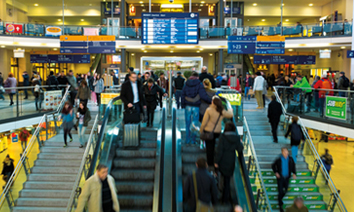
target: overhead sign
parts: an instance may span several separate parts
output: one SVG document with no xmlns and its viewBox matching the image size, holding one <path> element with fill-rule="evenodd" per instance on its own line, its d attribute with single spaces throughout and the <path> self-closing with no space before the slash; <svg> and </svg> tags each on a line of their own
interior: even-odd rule
<svg viewBox="0 0 354 212">
<path fill-rule="evenodd" d="M 231 54 L 254 54 L 255 52 L 255 47 L 256 43 L 255 42 L 257 38 L 257 36 L 229 36 L 228 39 L 228 53 Z"/>
<path fill-rule="evenodd" d="M 60 47 L 61 45 L 60 53 L 79 53 L 83 54 L 88 53 L 106 53 L 110 54 L 116 52 L 115 43 L 115 36 L 108 36 L 104 35 L 102 36 L 61 36 L 60 39 Z"/>
<path fill-rule="evenodd" d="M 325 112 L 326 117 L 336 118 L 337 119 L 346 120 L 347 110 L 346 112 L 347 106 L 347 99 L 346 97 L 342 97 L 326 96 L 326 114 Z"/>
<path fill-rule="evenodd" d="M 47 63 L 48 61 L 48 55 L 44 55 L 40 54 L 34 55 L 31 54 L 30 57 L 30 63 Z"/>
<path fill-rule="evenodd" d="M 199 13 L 142 13 L 142 44 L 198 44 L 199 32 Z"/>
<path fill-rule="evenodd" d="M 255 55 L 254 58 L 254 64 L 289 64 L 306 65 L 316 64 L 316 56 L 312 55 L 306 56 L 305 55 L 289 56 L 277 55 L 267 56 Z"/>
<path fill-rule="evenodd" d="M 263 56 L 255 55 L 254 58 L 253 63 L 256 64 L 271 64 L 271 56 Z"/>
<path fill-rule="evenodd" d="M 22 34 L 23 32 L 23 25 L 21 24 L 6 24 L 6 32 L 9 33 L 17 33 Z"/>
<path fill-rule="evenodd" d="M 354 58 L 354 51 L 352 50 L 348 50 L 347 53 L 347 58 Z"/>
<path fill-rule="evenodd" d="M 13 52 L 14 54 L 14 58 L 24 58 L 25 57 L 24 53 L 25 55 L 25 50 L 15 50 L 14 48 Z"/>
<path fill-rule="evenodd" d="M 60 36 L 62 35 L 62 31 L 61 27 L 55 26 L 46 26 L 46 33 L 45 31 L 46 36 L 51 36 L 55 37 Z"/>
<path fill-rule="evenodd" d="M 87 36 L 60 36 L 60 53 L 88 53 L 88 47 Z"/>
<path fill-rule="evenodd" d="M 60 54 L 58 55 L 51 54 L 47 55 L 31 55 L 30 58 L 30 62 L 33 63 L 90 63 L 90 56 L 89 54 L 81 55 L 70 55 Z"/>
<path fill-rule="evenodd" d="M 323 50 L 319 50 L 319 58 L 331 58 L 331 50 L 325 50 L 327 49 Z"/>
<path fill-rule="evenodd" d="M 285 52 L 285 37 L 283 36 L 257 36 L 256 53 L 257 54 L 284 54 Z"/>
</svg>

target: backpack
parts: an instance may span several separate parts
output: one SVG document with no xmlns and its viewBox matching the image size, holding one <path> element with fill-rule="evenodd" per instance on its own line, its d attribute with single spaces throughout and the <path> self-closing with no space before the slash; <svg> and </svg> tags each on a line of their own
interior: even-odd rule
<svg viewBox="0 0 354 212">
<path fill-rule="evenodd" d="M 302 138 L 302 131 L 300 125 L 296 124 L 292 124 L 291 135 L 291 139 L 295 140 L 296 141 L 300 141 Z"/>
<path fill-rule="evenodd" d="M 29 136 L 29 135 L 28 131 L 21 131 L 19 136 L 21 140 L 22 141 L 26 141 Z"/>
<path fill-rule="evenodd" d="M 330 81 L 328 80 L 323 80 L 322 78 L 322 87 L 320 88 L 325 89 L 332 89 L 332 86 Z M 329 91 L 325 91 L 326 93 L 327 96 L 329 93 Z"/>
<path fill-rule="evenodd" d="M 326 164 L 331 165 L 333 164 L 333 160 L 332 156 L 328 154 L 329 155 L 324 155 L 324 159 Z"/>
<path fill-rule="evenodd" d="M 348 88 L 350 86 L 350 82 L 348 78 L 344 76 L 343 77 L 343 86 L 344 88 Z"/>
</svg>

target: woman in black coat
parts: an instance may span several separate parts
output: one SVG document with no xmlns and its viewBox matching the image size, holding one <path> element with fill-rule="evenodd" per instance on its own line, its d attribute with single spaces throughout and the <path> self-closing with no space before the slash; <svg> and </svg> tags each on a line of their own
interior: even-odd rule
<svg viewBox="0 0 354 212">
<path fill-rule="evenodd" d="M 222 201 L 225 203 L 228 203 L 230 199 L 230 181 L 234 171 L 235 167 L 235 163 L 236 155 L 235 151 L 243 151 L 243 146 L 241 142 L 240 136 L 236 132 L 236 127 L 231 121 L 225 124 L 224 134 L 223 132 L 219 138 L 219 142 L 217 147 L 214 167 L 218 168 L 224 180 L 224 184 Z"/>
<path fill-rule="evenodd" d="M 167 93 L 160 87 L 156 84 L 153 78 L 149 78 L 145 83 L 143 87 L 143 94 L 144 94 L 147 107 L 148 120 L 147 121 L 147 127 L 153 127 L 154 113 L 155 110 L 157 105 L 158 105 L 158 93 L 163 94 L 165 95 L 163 96 L 167 96 Z"/>
<path fill-rule="evenodd" d="M 10 158 L 10 157 L 8 154 L 3 162 L 3 169 L 1 174 L 3 175 L 3 180 L 7 183 L 11 176 L 14 170 L 14 166 L 13 162 L 14 160 Z"/>
</svg>

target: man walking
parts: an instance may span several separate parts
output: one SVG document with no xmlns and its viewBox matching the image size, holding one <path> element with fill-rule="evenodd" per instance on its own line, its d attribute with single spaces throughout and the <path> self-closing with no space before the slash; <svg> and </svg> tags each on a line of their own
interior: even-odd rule
<svg viewBox="0 0 354 212">
<path fill-rule="evenodd" d="M 331 82 L 327 79 L 327 75 L 325 73 L 322 77 L 322 79 L 317 82 L 314 86 L 314 88 L 319 89 L 317 88 L 324 89 L 328 89 L 326 90 L 320 90 L 319 93 L 319 105 L 320 117 L 323 117 L 324 113 L 325 99 L 327 94 L 334 93 L 327 90 L 329 90 L 333 89 L 332 86 Z"/>
<path fill-rule="evenodd" d="M 122 101 L 124 104 L 124 108 L 125 110 L 129 108 L 135 107 L 135 109 L 139 114 L 142 112 L 142 108 L 146 108 L 145 98 L 144 98 L 142 90 L 142 86 L 137 80 L 137 75 L 135 72 L 131 72 L 129 76 L 129 80 L 124 82 L 122 85 L 121 90 L 121 97 Z"/>
<path fill-rule="evenodd" d="M 177 109 L 180 109 L 180 104 L 182 92 L 183 87 L 184 87 L 185 80 L 186 79 L 181 76 L 181 72 L 177 72 L 177 76 L 174 80 L 173 83 L 174 81 L 175 95 L 176 103 L 177 105 Z"/>
<path fill-rule="evenodd" d="M 201 72 L 201 74 L 199 74 L 199 79 L 201 83 L 202 83 L 205 78 L 208 78 L 212 85 L 212 88 L 215 88 L 216 86 L 216 84 L 213 76 L 207 72 L 207 67 L 205 66 L 203 66 Z"/>
<path fill-rule="evenodd" d="M 163 72 L 161 72 L 160 75 L 159 79 L 157 80 L 157 84 L 163 89 L 164 89 L 166 93 L 170 93 L 168 91 L 169 87 L 169 83 L 168 78 L 167 80 Z M 159 100 L 160 106 L 160 110 L 162 110 L 163 106 L 162 100 L 164 95 L 159 93 Z"/>
<path fill-rule="evenodd" d="M 77 94 L 78 88 L 77 80 L 73 75 L 73 71 L 71 70 L 69 70 L 69 72 L 67 76 L 68 83 L 70 84 L 70 99 L 71 105 L 75 106 L 75 99 Z"/>
<path fill-rule="evenodd" d="M 215 181 L 213 176 L 208 172 L 207 167 L 208 167 L 206 159 L 202 158 L 199 158 L 196 163 L 197 171 L 193 171 L 193 173 L 189 175 L 185 181 L 183 192 L 183 197 L 187 202 L 186 207 L 184 211 L 187 212 L 195 212 L 196 210 L 197 201 L 201 203 L 211 211 L 212 209 L 212 204 L 215 204 L 217 201 L 217 189 Z"/>
<path fill-rule="evenodd" d="M 49 87 L 45 90 L 51 91 L 52 90 L 57 90 L 58 88 L 59 83 L 58 82 L 57 78 L 54 76 L 54 72 L 52 71 L 50 71 L 50 74 L 47 79 L 46 83 Z"/>
<path fill-rule="evenodd" d="M 283 113 L 281 104 L 280 103 L 276 101 L 276 99 L 275 95 L 272 95 L 271 98 L 271 103 L 269 103 L 268 108 L 268 116 L 269 122 L 271 125 L 273 138 L 273 142 L 278 143 L 277 131 L 279 122 L 280 121 L 280 117 Z"/>
<path fill-rule="evenodd" d="M 258 106 L 256 109 L 262 109 L 263 107 L 263 97 L 262 99 L 264 84 L 264 79 L 260 72 L 257 72 L 256 74 L 257 76 L 254 81 L 254 89 L 257 102 Z"/>
<path fill-rule="evenodd" d="M 250 75 L 248 71 L 246 74 L 246 78 L 244 80 L 245 87 L 245 91 L 244 96 L 245 94 L 245 100 L 247 96 L 249 101 L 250 99 L 250 95 L 248 93 L 251 88 L 252 90 L 253 84 L 253 80 L 254 80 Z"/>
<path fill-rule="evenodd" d="M 24 71 L 22 75 L 23 79 L 23 86 L 26 87 L 30 85 L 29 79 L 29 75 L 28 75 L 27 71 Z M 28 99 L 28 92 L 26 88 L 24 90 L 25 98 L 23 99 Z"/>
<path fill-rule="evenodd" d="M 57 79 L 58 82 L 60 86 L 64 86 L 59 88 L 62 90 L 62 96 L 64 96 L 66 88 L 64 87 L 67 86 L 69 82 L 68 81 L 67 77 L 65 75 L 63 70 L 60 74 L 60 75 Z"/>
<path fill-rule="evenodd" d="M 280 210 L 280 212 L 284 212 L 283 207 L 283 202 L 282 200 L 286 193 L 288 189 L 291 174 L 293 174 L 293 179 L 296 179 L 296 169 L 295 164 L 293 158 L 289 156 L 289 153 L 287 148 L 283 147 L 281 150 L 282 154 L 276 159 L 272 165 L 272 169 L 275 174 L 277 179 L 278 191 L 278 199 Z"/>
<path fill-rule="evenodd" d="M 344 72 L 340 72 L 340 77 L 338 81 L 338 89 L 341 90 L 348 90 L 349 85 L 350 87 L 350 82 L 348 78 L 346 77 Z M 339 96 L 341 97 L 345 97 L 346 95 L 346 93 L 344 92 L 339 92 Z"/>
<path fill-rule="evenodd" d="M 86 181 L 84 185 L 81 193 L 79 197 L 78 204 L 75 212 L 83 212 L 86 204 L 87 203 L 88 212 L 119 212 L 120 210 L 119 204 L 117 196 L 116 185 L 113 177 L 108 174 L 108 167 L 104 165 L 100 164 L 97 167 L 97 172 Z"/>
</svg>

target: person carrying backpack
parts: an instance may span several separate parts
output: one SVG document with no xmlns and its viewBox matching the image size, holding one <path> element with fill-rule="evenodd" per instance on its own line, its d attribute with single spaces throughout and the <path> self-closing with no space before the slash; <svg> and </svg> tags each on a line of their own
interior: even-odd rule
<svg viewBox="0 0 354 212">
<path fill-rule="evenodd" d="M 346 77 L 344 72 L 340 72 L 340 77 L 338 81 L 338 89 L 341 90 L 348 90 L 348 89 L 350 86 L 350 82 L 348 78 Z M 344 92 L 339 92 L 339 96 L 342 97 L 346 97 L 346 93 Z"/>
<path fill-rule="evenodd" d="M 332 155 L 329 154 L 329 150 L 327 149 L 325 149 L 325 154 L 321 156 L 321 159 L 324 165 L 326 170 L 327 170 L 328 174 L 330 174 L 331 167 L 333 164 L 333 159 Z"/>
<path fill-rule="evenodd" d="M 291 147 L 292 157 L 295 163 L 297 163 L 297 159 L 298 147 L 303 139 L 304 137 L 302 130 L 300 125 L 297 124 L 298 120 L 298 118 L 297 116 L 293 116 L 292 119 L 292 124 L 290 125 L 289 126 L 287 133 L 285 134 L 285 138 L 287 138 L 290 133 L 291 135 Z"/>
<path fill-rule="evenodd" d="M 320 117 L 323 117 L 324 108 L 326 95 L 333 95 L 333 91 L 323 90 L 319 90 L 319 107 Z M 333 89 L 332 86 L 331 82 L 327 79 L 327 75 L 325 73 L 322 77 L 322 79 L 318 81 L 317 82 L 313 87 L 316 89 Z"/>
<path fill-rule="evenodd" d="M 30 137 L 30 133 L 25 129 L 27 128 L 23 128 L 20 133 L 19 136 L 21 143 L 21 145 L 23 149 L 23 151 L 26 149 L 27 145 L 28 138 Z"/>
</svg>

